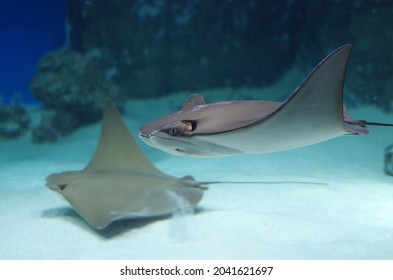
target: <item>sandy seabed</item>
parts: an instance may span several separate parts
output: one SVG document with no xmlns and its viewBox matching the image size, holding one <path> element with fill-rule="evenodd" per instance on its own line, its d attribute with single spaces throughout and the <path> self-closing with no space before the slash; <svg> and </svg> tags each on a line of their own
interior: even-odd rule
<svg viewBox="0 0 393 280">
<path fill-rule="evenodd" d="M 393 128 L 370 127 L 370 135 L 364 137 L 354 136 L 343 137 L 308 147 L 279 153 L 206 159 L 175 157 L 153 149 L 137 141 L 151 160 L 161 171 L 177 177 L 192 175 L 198 180 L 205 181 L 219 180 L 228 181 L 311 181 L 328 183 L 328 185 L 296 184 L 222 184 L 210 186 L 195 213 L 179 213 L 170 218 L 129 220 L 115 223 L 104 231 L 96 231 L 87 225 L 62 197 L 45 187 L 45 177 L 51 173 L 82 169 L 89 161 L 97 144 L 100 128 L 99 123 L 84 128 L 54 144 L 32 144 L 29 134 L 15 141 L 0 141 L 0 220 L 0 259 L 393 259 L 393 177 L 383 173 L 384 149 L 393 143 Z M 128 103 L 124 117 L 135 138 L 140 126 L 179 108 L 185 95 L 180 94 L 157 100 L 137 101 Z M 393 123 L 393 115 L 384 114 L 376 108 L 363 107 L 349 110 L 353 118 Z M 33 106 L 30 110 L 33 116 L 39 114 L 40 108 Z"/>
</svg>

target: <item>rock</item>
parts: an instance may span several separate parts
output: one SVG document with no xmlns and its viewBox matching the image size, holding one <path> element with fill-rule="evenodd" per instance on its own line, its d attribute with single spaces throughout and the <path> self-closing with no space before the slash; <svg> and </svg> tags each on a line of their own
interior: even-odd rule
<svg viewBox="0 0 393 280">
<path fill-rule="evenodd" d="M 0 105 L 0 138 L 9 139 L 16 138 L 20 136 L 28 130 L 30 122 L 30 118 L 26 110 L 22 106 L 18 105 Z"/>
<path fill-rule="evenodd" d="M 82 125 L 79 118 L 75 115 L 71 113 L 61 110 L 55 110 L 57 111 L 46 112 L 42 115 L 41 120 L 39 125 L 33 129 L 32 134 L 32 138 L 33 142 L 39 143 L 48 142 L 56 142 L 60 136 L 66 136 L 70 134 Z"/>
<path fill-rule="evenodd" d="M 385 148 L 385 150 L 384 157 L 385 155 L 384 168 L 386 174 L 389 175 L 393 176 L 393 145 L 391 145 Z"/>
<path fill-rule="evenodd" d="M 37 127 L 35 127 L 32 131 L 32 141 L 36 143 L 55 142 L 58 140 L 58 134 L 50 127 L 49 127 L 41 125 Z"/>
<path fill-rule="evenodd" d="M 120 101 L 122 100 L 119 88 L 111 79 L 110 75 L 103 71 L 103 67 L 100 61 L 100 52 L 91 50 L 85 54 L 78 53 L 67 49 L 61 49 L 48 54 L 41 59 L 38 64 L 38 70 L 32 79 L 30 86 L 31 91 L 35 97 L 42 101 L 45 107 L 70 113 L 76 117 L 81 124 L 87 124 L 96 121 L 100 118 L 105 98 L 110 98 L 115 101 Z"/>
</svg>

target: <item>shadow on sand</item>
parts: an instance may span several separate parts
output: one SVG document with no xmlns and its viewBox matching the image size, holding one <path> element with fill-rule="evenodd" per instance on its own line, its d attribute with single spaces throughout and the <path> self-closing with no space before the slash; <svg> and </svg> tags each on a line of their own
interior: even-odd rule
<svg viewBox="0 0 393 280">
<path fill-rule="evenodd" d="M 112 222 L 109 226 L 103 229 L 96 229 L 88 225 L 82 218 L 73 208 L 69 207 L 62 207 L 60 208 L 55 208 L 44 210 L 41 216 L 45 218 L 57 218 L 59 217 L 63 218 L 69 222 L 82 228 L 98 236 L 102 239 L 108 239 L 116 237 L 126 233 L 135 229 L 142 228 L 154 222 L 165 220 L 171 218 L 173 214 L 164 215 L 155 217 L 146 217 L 125 219 Z M 193 214 L 198 214 L 204 211 L 203 209 L 198 207 L 193 212 Z"/>
</svg>

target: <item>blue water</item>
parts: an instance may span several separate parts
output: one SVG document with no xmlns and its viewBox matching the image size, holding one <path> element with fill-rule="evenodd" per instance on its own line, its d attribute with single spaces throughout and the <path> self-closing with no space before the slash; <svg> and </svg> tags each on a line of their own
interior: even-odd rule
<svg viewBox="0 0 393 280">
<path fill-rule="evenodd" d="M 383 171 L 383 149 L 391 143 L 391 130 L 379 127 L 371 128 L 369 136 L 342 137 L 316 145 L 279 153 L 220 158 L 200 158 L 177 157 L 158 151 L 138 141 L 140 146 L 155 166 L 165 173 L 178 177 L 190 175 L 201 181 L 319 181 L 330 185 L 290 184 L 219 184 L 210 186 L 199 205 L 200 210 L 197 214 L 183 213 L 167 219 L 157 220 L 127 220 L 116 224 L 104 232 L 98 232 L 91 228 L 73 211 L 68 202 L 45 186 L 45 177 L 50 174 L 84 168 L 94 154 L 100 131 L 100 123 L 83 128 L 55 144 L 34 145 L 26 134 L 17 140 L 3 142 L 0 146 L 0 216 L 3 225 L 0 229 L 0 260 L 7 259 L 358 259 L 393 259 L 393 177 L 385 175 Z M 123 118 L 136 139 L 139 126 L 155 118 L 166 114 L 185 99 L 185 95 L 174 95 L 159 99 L 129 102 Z M 350 109 L 351 116 L 386 122 L 393 118 L 372 108 Z M 39 112 L 39 106 L 31 106 L 32 113 Z"/>
<path fill-rule="evenodd" d="M 372 127 L 368 137 L 344 137 L 301 149 L 279 153 L 226 158 L 200 159 L 170 156 L 138 142 L 154 165 L 165 173 L 178 177 L 190 175 L 201 181 L 304 181 L 304 178 L 329 184 L 328 186 L 292 185 L 219 184 L 210 187 L 200 204 L 201 211 L 195 215 L 187 214 L 143 224 L 131 220 L 114 226 L 110 236 L 92 230 L 72 209 L 69 204 L 45 186 L 45 177 L 52 173 L 83 169 L 90 160 L 97 145 L 100 128 L 99 123 L 78 129 L 74 134 L 62 138 L 56 143 L 34 144 L 28 132 L 16 140 L 0 142 L 0 215 L 4 226 L 0 227 L 0 259 L 240 259 L 393 259 L 393 178 L 383 172 L 383 150 L 393 142 L 391 127 Z M 29 91 L 30 79 L 35 72 L 38 59 L 50 51 L 61 48 L 66 42 L 66 1 L 43 0 L 39 1 L 18 0 L 2 3 L 0 11 L 0 102 L 37 103 Z M 177 110 L 187 95 L 177 94 L 149 100 L 129 100 L 123 117 L 135 138 L 140 126 Z M 291 77 L 278 86 L 243 93 L 232 89 L 204 90 L 200 93 L 226 101 L 231 97 L 253 96 L 261 100 L 282 93 L 288 96 L 308 73 L 301 73 L 299 78 L 293 85 Z M 375 107 L 348 108 L 353 118 L 390 123 L 393 117 Z M 27 106 L 33 121 L 37 123 L 42 113 L 39 105 Z"/>
<path fill-rule="evenodd" d="M 57 1 L 47 0 L 37 1 L 19 0 L 17 1 L 3 1 L 0 11 L 0 98 L 6 103 L 16 101 L 24 103 L 34 103 L 36 101 L 29 91 L 29 85 L 31 77 L 35 72 L 38 59 L 48 52 L 62 47 L 65 43 L 65 1 Z"/>
</svg>

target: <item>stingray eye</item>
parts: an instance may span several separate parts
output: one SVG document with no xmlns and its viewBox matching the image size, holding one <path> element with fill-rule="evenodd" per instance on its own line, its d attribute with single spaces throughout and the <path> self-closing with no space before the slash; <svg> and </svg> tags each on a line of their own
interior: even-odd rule
<svg viewBox="0 0 393 280">
<path fill-rule="evenodd" d="M 173 128 L 169 128 L 168 131 L 167 131 L 170 136 L 177 136 L 181 133 L 181 129 L 180 129 L 176 127 L 171 127 Z"/>
<path fill-rule="evenodd" d="M 177 129 L 175 128 L 171 128 L 169 131 L 170 135 L 175 136 L 177 132 Z"/>
</svg>

